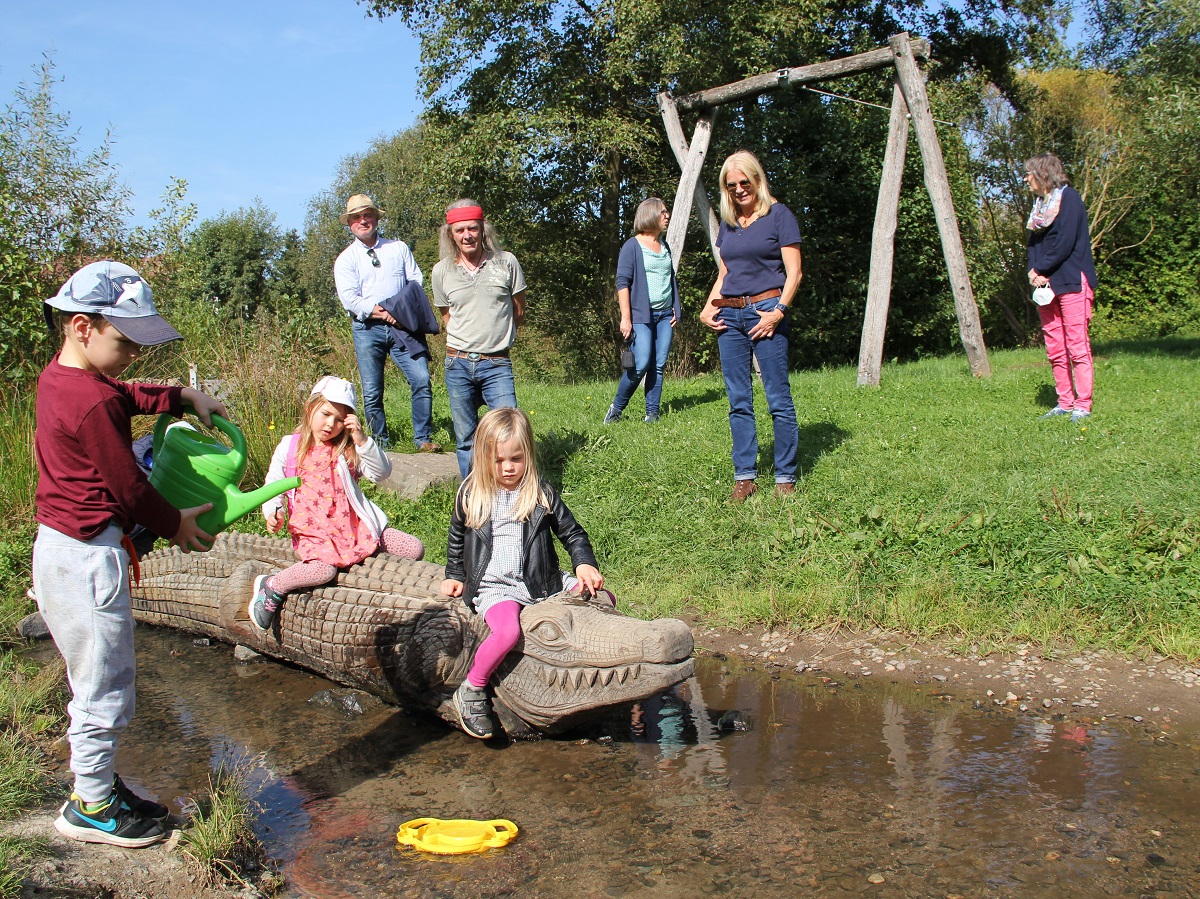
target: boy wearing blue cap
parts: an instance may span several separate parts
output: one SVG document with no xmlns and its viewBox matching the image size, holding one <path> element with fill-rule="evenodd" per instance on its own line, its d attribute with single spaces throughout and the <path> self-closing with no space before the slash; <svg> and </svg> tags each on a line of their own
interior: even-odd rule
<svg viewBox="0 0 1200 899">
<path fill-rule="evenodd" d="M 130 544 L 124 532 L 140 523 L 186 551 L 206 549 L 211 539 L 195 522 L 212 504 L 176 511 L 149 483 L 132 454 L 131 416 L 167 412 L 179 416 L 186 404 L 208 425 L 212 413 L 227 415 L 224 404 L 194 389 L 122 382 L 117 379 L 147 348 L 183 338 L 155 310 L 149 285 L 130 266 L 108 261 L 89 264 L 75 273 L 43 307 L 48 324 L 62 335 L 62 348 L 39 376 L 36 405 L 35 453 L 39 475 L 36 493 L 38 529 L 33 555 L 33 581 L 39 609 L 65 661 L 72 694 L 68 734 L 75 788 L 54 824 L 59 833 L 78 840 L 138 848 L 167 837 L 169 809 L 133 793 L 113 770 L 118 741 L 134 712 L 135 660 L 129 577 Z"/>
</svg>

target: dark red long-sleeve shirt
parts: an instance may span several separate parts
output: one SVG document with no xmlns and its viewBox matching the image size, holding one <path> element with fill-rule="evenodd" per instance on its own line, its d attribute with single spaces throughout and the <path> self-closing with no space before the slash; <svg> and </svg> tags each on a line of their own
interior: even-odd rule
<svg viewBox="0 0 1200 899">
<path fill-rule="evenodd" d="M 39 476 L 35 497 L 37 521 L 67 535 L 85 541 L 96 537 L 111 521 L 127 531 L 137 523 L 164 537 L 174 537 L 180 526 L 180 514 L 151 485 L 136 463 L 132 450 L 131 418 L 135 414 L 182 413 L 181 387 L 125 383 L 82 369 L 64 367 L 56 355 L 39 377 L 36 406 L 37 419 L 34 444 Z"/>
</svg>

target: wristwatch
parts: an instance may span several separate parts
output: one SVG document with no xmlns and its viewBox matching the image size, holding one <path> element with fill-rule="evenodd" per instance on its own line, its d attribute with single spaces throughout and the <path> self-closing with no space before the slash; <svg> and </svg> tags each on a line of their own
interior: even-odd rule
<svg viewBox="0 0 1200 899">
<path fill-rule="evenodd" d="M 778 302 L 772 311 L 779 311 L 783 313 L 785 317 L 786 317 L 790 309 L 790 305 L 782 302 Z"/>
</svg>

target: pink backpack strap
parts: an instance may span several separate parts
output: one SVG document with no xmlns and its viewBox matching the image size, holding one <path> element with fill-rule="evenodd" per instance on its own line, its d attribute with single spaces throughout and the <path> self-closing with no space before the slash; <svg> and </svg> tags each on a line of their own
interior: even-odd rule
<svg viewBox="0 0 1200 899">
<path fill-rule="evenodd" d="M 298 467 L 298 447 L 300 440 L 300 432 L 296 432 L 291 435 L 284 465 L 284 478 L 295 477 Z M 291 491 L 287 491 L 282 497 L 289 517 L 291 513 Z"/>
<path fill-rule="evenodd" d="M 291 436 L 284 465 L 284 478 L 290 478 L 295 476 L 298 468 L 298 458 L 297 458 L 300 436 L 299 432 L 295 432 Z"/>
</svg>

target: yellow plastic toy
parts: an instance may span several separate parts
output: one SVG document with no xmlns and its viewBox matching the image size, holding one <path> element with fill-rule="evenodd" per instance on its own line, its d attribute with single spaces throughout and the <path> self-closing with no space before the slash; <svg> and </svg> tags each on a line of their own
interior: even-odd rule
<svg viewBox="0 0 1200 899">
<path fill-rule="evenodd" d="M 513 822 L 502 819 L 483 821 L 464 819 L 417 818 L 401 825 L 397 834 L 397 840 L 400 846 L 409 846 L 427 852 L 439 854 L 465 854 L 505 846 L 517 836 L 519 830 Z"/>
</svg>

